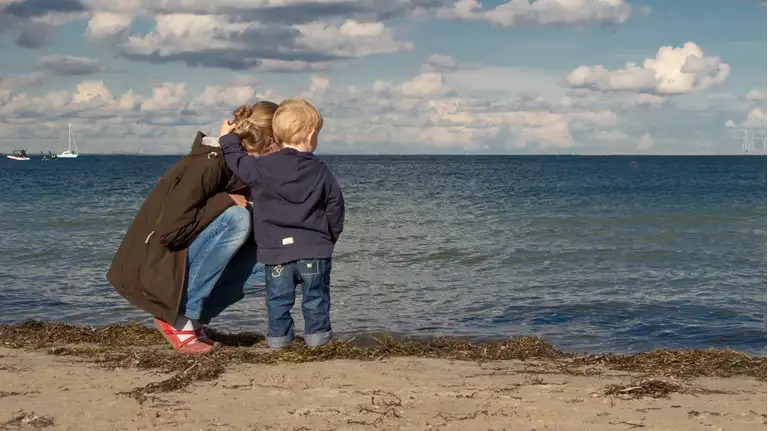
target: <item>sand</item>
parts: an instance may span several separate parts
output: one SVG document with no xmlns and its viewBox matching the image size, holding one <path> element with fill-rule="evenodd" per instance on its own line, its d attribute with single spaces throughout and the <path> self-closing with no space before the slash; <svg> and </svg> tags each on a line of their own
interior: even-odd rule
<svg viewBox="0 0 768 431">
<path fill-rule="evenodd" d="M 685 393 L 671 393 L 668 398 L 625 399 L 621 394 L 632 394 L 631 382 L 648 377 L 607 369 L 585 369 L 587 375 L 556 374 L 544 363 L 532 361 L 495 361 L 482 363 L 422 358 L 391 358 L 375 361 L 330 360 L 326 362 L 230 365 L 216 380 L 198 381 L 176 392 L 153 394 L 141 401 L 121 393 L 167 378 L 167 374 L 130 368 L 109 369 L 84 358 L 51 355 L 44 349 L 0 348 L 0 430 L 30 429 L 71 430 L 136 430 L 159 429 L 199 430 L 586 430 L 766 430 L 766 383 L 751 377 L 699 378 L 685 381 L 659 377 L 659 381 L 681 384 Z M 615 384 L 631 388 L 614 396 L 605 395 L 607 385 Z"/>
</svg>

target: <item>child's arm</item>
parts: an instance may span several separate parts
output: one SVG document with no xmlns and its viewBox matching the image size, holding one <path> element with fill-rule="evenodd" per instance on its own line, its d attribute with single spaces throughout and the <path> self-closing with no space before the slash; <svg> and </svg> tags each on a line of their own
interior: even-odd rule
<svg viewBox="0 0 768 431">
<path fill-rule="evenodd" d="M 326 216 L 330 229 L 332 242 L 335 244 L 343 230 L 344 219 L 345 215 L 345 209 L 343 195 L 340 186 L 338 182 L 329 169 L 326 168 L 326 178 L 325 182 L 326 192 Z"/>
<path fill-rule="evenodd" d="M 260 176 L 258 171 L 259 159 L 258 157 L 251 156 L 244 151 L 241 146 L 241 140 L 239 136 L 233 133 L 229 133 L 222 136 L 219 141 L 222 148 L 227 166 L 247 185 L 253 187 L 259 184 L 259 180 Z"/>
</svg>

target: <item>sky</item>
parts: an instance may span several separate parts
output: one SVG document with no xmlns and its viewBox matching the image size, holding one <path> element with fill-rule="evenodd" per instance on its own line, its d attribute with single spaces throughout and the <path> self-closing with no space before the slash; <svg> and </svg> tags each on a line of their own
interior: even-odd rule
<svg viewBox="0 0 768 431">
<path fill-rule="evenodd" d="M 187 152 L 198 129 L 210 135 L 239 105 L 301 97 L 313 102 L 325 119 L 317 153 L 353 154 L 740 154 L 745 132 L 761 150 L 766 127 L 766 4 L 764 0 L 413 0 L 0 0 L 0 152 L 25 147 L 31 152 L 66 149 L 68 122 L 72 125 L 81 153 L 178 154 Z"/>
</svg>

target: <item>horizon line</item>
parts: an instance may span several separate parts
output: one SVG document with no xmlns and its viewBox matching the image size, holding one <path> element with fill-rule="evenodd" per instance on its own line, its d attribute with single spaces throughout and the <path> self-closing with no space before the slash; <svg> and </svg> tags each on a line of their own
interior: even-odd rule
<svg viewBox="0 0 768 431">
<path fill-rule="evenodd" d="M 619 153 L 595 154 L 564 153 L 558 154 L 547 153 L 539 154 L 483 153 L 473 153 L 469 154 L 453 153 L 387 153 L 383 154 L 369 153 L 321 153 L 316 156 L 344 156 L 377 157 L 487 157 L 491 156 L 498 157 L 683 157 L 732 157 L 755 156 L 766 156 L 768 153 L 708 153 L 692 154 L 688 153 L 672 154 L 659 154 L 647 153 L 641 154 Z M 146 157 L 161 157 L 184 156 L 189 153 L 155 153 L 155 154 L 123 152 L 117 152 L 115 153 L 78 153 L 79 156 L 123 156 Z M 39 156 L 35 154 L 28 154 L 31 156 Z"/>
</svg>

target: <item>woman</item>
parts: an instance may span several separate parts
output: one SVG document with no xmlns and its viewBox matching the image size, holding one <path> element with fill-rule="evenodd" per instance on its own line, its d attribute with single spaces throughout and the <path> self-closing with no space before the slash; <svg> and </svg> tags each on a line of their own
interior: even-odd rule
<svg viewBox="0 0 768 431">
<path fill-rule="evenodd" d="M 107 274 L 109 283 L 131 303 L 155 316 L 155 324 L 177 352 L 188 354 L 208 353 L 214 344 L 205 334 L 203 326 L 229 306 L 243 298 L 246 293 L 246 284 L 264 284 L 264 266 L 256 261 L 255 244 L 250 240 L 251 216 L 247 206 L 245 185 L 227 168 L 217 138 L 209 138 L 198 132 L 190 153 L 168 169 L 146 199 L 126 234 Z M 235 133 L 241 137 L 243 149 L 252 154 L 261 155 L 274 151 L 271 124 L 277 104 L 264 101 L 250 107 L 244 106 L 235 111 Z"/>
</svg>

